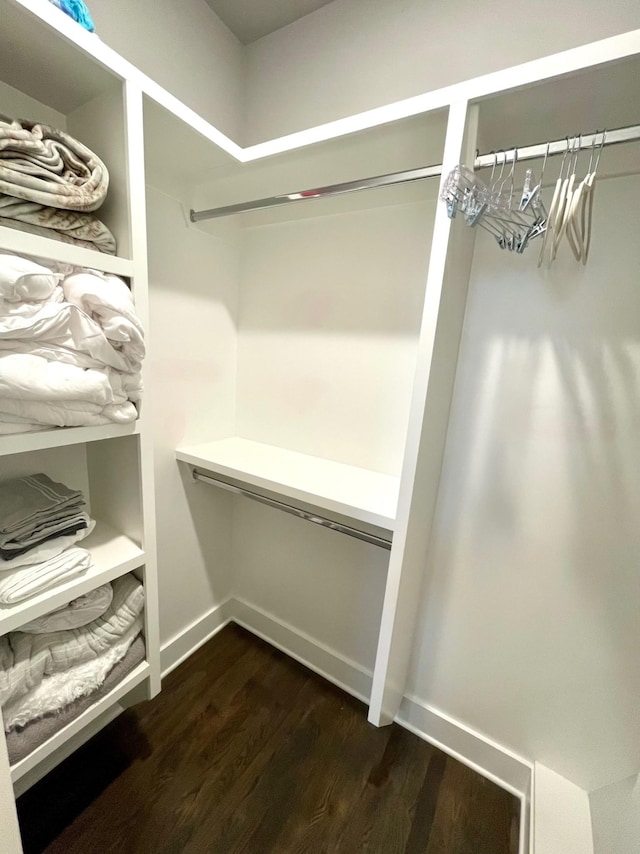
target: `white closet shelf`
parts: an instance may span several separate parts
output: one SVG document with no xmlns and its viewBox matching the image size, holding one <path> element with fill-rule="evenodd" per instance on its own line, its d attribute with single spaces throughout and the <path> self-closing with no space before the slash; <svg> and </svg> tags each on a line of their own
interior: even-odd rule
<svg viewBox="0 0 640 854">
<path fill-rule="evenodd" d="M 357 522 L 376 526 L 390 532 L 394 531 L 399 488 L 399 478 L 237 437 L 176 449 L 177 459 L 209 472 L 229 478 L 252 487 L 269 491 L 292 501 L 303 502 L 319 509 L 339 514 Z"/>
<path fill-rule="evenodd" d="M 20 453 L 85 443 L 139 434 L 140 430 L 139 421 L 122 424 L 111 424 L 92 427 L 82 427 L 56 428 L 40 432 L 6 435 L 0 436 L 0 457 Z"/>
<path fill-rule="evenodd" d="M 84 574 L 12 606 L 0 606 L 0 636 L 18 629 L 27 622 L 41 616 L 105 583 L 123 575 L 143 565 L 145 561 L 145 554 L 134 542 L 124 535 L 119 533 L 102 521 L 98 521 L 95 529 L 90 536 L 78 543 L 78 547 L 85 548 L 90 551 L 95 565 Z"/>
<path fill-rule="evenodd" d="M 134 269 L 133 261 L 104 253 L 21 231 L 0 225 L 0 250 L 20 255 L 26 255 L 42 259 L 56 261 L 98 270 L 126 277 L 132 277 Z"/>
<path fill-rule="evenodd" d="M 127 694 L 139 685 L 149 676 L 150 666 L 147 662 L 142 662 L 129 674 L 110 692 L 102 698 L 24 758 L 11 767 L 11 779 L 14 784 L 22 777 L 45 760 L 72 738 L 80 733 L 94 721 L 106 712 L 111 711 L 110 717 L 114 718 L 116 714 L 124 711 L 124 706 L 119 706 L 118 702 Z"/>
</svg>

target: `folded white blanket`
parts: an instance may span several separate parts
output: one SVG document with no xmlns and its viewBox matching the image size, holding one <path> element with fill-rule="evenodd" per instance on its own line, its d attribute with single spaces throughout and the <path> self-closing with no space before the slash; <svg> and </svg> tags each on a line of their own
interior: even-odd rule
<svg viewBox="0 0 640 854">
<path fill-rule="evenodd" d="M 0 560 L 0 582 L 3 577 L 3 573 L 16 569 L 28 567 L 48 561 L 60 554 L 67 549 L 89 536 L 95 528 L 96 522 L 83 512 L 82 517 L 87 527 L 73 534 L 58 537 L 35 546 L 20 556 L 7 560 Z"/>
<path fill-rule="evenodd" d="M 138 344 L 123 343 L 116 349 L 107 338 L 99 325 L 77 306 L 66 302 L 18 303 L 19 309 L 3 300 L 0 304 L 0 341 L 28 340 L 39 344 L 52 344 L 92 356 L 104 365 L 125 373 L 132 373 L 140 370 L 142 358 Z"/>
<path fill-rule="evenodd" d="M 72 547 L 46 562 L 1 573 L 0 578 L 0 605 L 12 605 L 29 598 L 64 581 L 84 573 L 93 565 L 90 553 L 84 549 Z"/>
<path fill-rule="evenodd" d="M 18 256 L 6 254 L 0 254 L 0 297 L 8 302 L 35 301 L 42 301 L 50 297 L 61 276 L 44 266 Z"/>
<path fill-rule="evenodd" d="M 45 677 L 96 658 L 119 641 L 134 624 L 143 611 L 144 591 L 141 583 L 130 574 L 113 581 L 113 602 L 103 616 L 83 628 L 40 635 L 15 632 L 0 638 L 0 706 L 17 699 L 35 688 Z"/>
<path fill-rule="evenodd" d="M 8 435 L 31 432 L 40 431 L 47 428 L 37 424 L 31 423 L 10 423 L 0 420 L 0 435 Z"/>
<path fill-rule="evenodd" d="M 70 364 L 49 361 L 39 356 L 20 353 L 0 353 L 0 397 L 7 397 L 24 400 L 55 401 L 87 401 L 103 406 L 113 402 L 113 394 L 108 375 L 103 371 L 90 369 L 86 370 Z"/>
<path fill-rule="evenodd" d="M 122 639 L 95 659 L 72 667 L 63 673 L 57 673 L 45 678 L 39 686 L 14 702 L 7 704 L 3 709 L 4 728 L 7 733 L 13 729 L 26 726 L 30 721 L 61 710 L 71 703 L 98 690 L 114 666 L 123 659 L 134 641 L 142 629 L 142 620 L 140 616 Z"/>
<path fill-rule="evenodd" d="M 113 599 L 113 586 L 108 583 L 101 586 L 47 614 L 21 626 L 20 631 L 32 634 L 41 634 L 78 628 L 87 625 L 102 616 L 110 606 Z"/>
<path fill-rule="evenodd" d="M 87 402 L 78 401 L 64 402 L 27 401 L 0 397 L 0 420 L 15 423 L 37 423 L 47 426 L 63 427 L 94 426 L 135 421 L 137 417 L 137 411 L 133 403 L 127 402 L 116 404 L 109 404 L 103 407 Z"/>
</svg>

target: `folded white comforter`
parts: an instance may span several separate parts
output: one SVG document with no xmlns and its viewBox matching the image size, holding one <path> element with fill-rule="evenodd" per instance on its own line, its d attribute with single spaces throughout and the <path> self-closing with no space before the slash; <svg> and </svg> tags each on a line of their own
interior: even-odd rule
<svg viewBox="0 0 640 854">
<path fill-rule="evenodd" d="M 0 605 L 12 605 L 29 598 L 62 582 L 84 573 L 93 565 L 90 553 L 84 549 L 72 547 L 47 561 L 0 574 Z"/>
<path fill-rule="evenodd" d="M 65 671 L 74 666 L 94 659 L 116 644 L 134 625 L 138 617 L 142 614 L 144 602 L 144 591 L 141 583 L 132 576 L 126 575 L 113 582 L 113 600 L 110 607 L 101 618 L 80 629 L 37 635 L 15 632 L 0 638 L 0 707 L 16 700 L 38 686 L 46 676 Z"/>
</svg>

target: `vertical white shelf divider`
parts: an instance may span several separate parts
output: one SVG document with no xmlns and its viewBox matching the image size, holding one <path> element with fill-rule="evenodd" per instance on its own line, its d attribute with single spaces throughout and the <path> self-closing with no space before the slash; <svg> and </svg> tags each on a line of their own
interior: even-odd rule
<svg viewBox="0 0 640 854">
<path fill-rule="evenodd" d="M 149 680 L 149 696 L 153 698 L 160 690 L 160 670 L 159 607 L 155 511 L 153 444 L 150 393 L 150 373 L 147 359 L 143 365 L 144 395 L 140 415 L 140 468 L 143 529 L 143 548 L 146 555 L 145 582 L 145 636 L 150 673 Z M 149 345 L 150 316 L 149 311 L 145 174 L 143 123 L 143 99 L 141 87 L 129 81 L 125 81 L 124 85 L 129 201 L 129 213 L 131 226 L 132 256 L 134 262 L 133 291 L 137 313 L 145 327 L 147 350 Z"/>
<path fill-rule="evenodd" d="M 436 504 L 440 473 L 445 446 L 458 350 L 464 315 L 474 239 L 474 230 L 451 223 L 443 203 L 438 202 L 435 220 L 404 461 L 401 478 L 397 519 L 389 565 L 380 628 L 368 720 L 378 726 L 390 723 L 397 714 L 404 693 L 413 642 L 421 584 L 426 570 L 431 530 Z M 448 174 L 460 161 L 473 162 L 467 152 L 475 152 L 477 125 L 477 108 L 469 112 L 467 100 L 451 104 L 444 149 L 440 187 Z"/>
<path fill-rule="evenodd" d="M 22 847 L 15 803 L 14 791 L 12 786 L 9 762 L 4 734 L 0 738 L 0 846 L 3 854 L 22 854 Z"/>
</svg>

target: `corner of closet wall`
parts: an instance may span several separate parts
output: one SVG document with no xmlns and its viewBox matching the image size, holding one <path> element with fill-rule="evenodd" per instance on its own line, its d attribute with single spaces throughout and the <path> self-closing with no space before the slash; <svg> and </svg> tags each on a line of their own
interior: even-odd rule
<svg viewBox="0 0 640 854">
<path fill-rule="evenodd" d="M 123 680 L 65 726 L 12 765 L 11 774 L 16 792 L 21 792 L 136 698 L 153 696 L 160 686 L 152 471 L 144 463 L 152 440 L 144 419 L 76 427 L 60 427 L 0 436 L 0 471 L 2 480 L 40 472 L 83 493 L 87 513 L 97 521 L 94 531 L 79 545 L 87 550 L 93 563 L 86 571 L 22 601 L 0 608 L 0 634 L 5 634 L 129 573 L 141 580 L 145 594 L 144 629 L 146 652 L 142 660 Z M 132 291 L 136 310 L 146 329 L 146 249 L 135 236 L 136 224 L 131 201 L 138 167 L 128 139 L 129 106 L 122 79 L 72 44 L 64 42 L 42 19 L 20 4 L 2 2 L 0 10 L 0 114 L 60 128 L 83 143 L 103 161 L 109 173 L 109 192 L 97 215 L 111 231 L 117 243 L 116 255 L 53 239 L 42 230 L 37 234 L 0 226 L 0 252 L 35 260 L 67 276 L 70 270 L 96 271 L 119 276 Z"/>
</svg>

